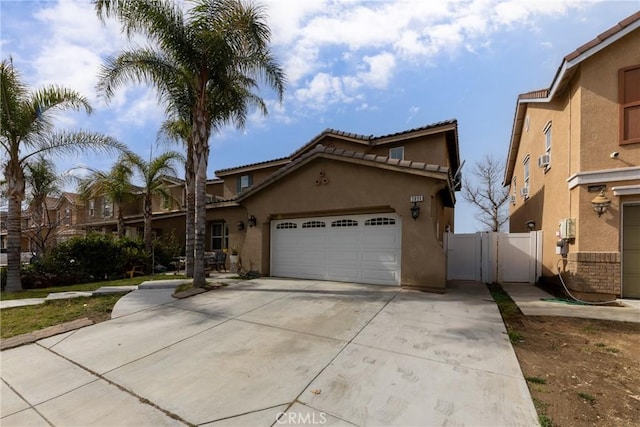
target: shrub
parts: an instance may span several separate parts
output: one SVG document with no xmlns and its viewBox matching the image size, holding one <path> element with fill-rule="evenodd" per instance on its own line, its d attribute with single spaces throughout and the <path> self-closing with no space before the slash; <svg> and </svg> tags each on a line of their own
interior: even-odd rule
<svg viewBox="0 0 640 427">
<path fill-rule="evenodd" d="M 23 288 L 28 288 L 64 285 L 119 278 L 127 268 L 136 265 L 148 266 L 150 258 L 144 251 L 142 242 L 132 240 L 127 238 L 117 239 L 109 235 L 93 233 L 83 237 L 76 237 L 60 243 L 38 262 L 23 268 Z"/>
<path fill-rule="evenodd" d="M 170 267 L 174 258 L 180 256 L 184 248 L 179 244 L 178 240 L 172 231 L 170 234 L 164 235 L 154 240 L 153 244 L 155 261 L 156 264 L 160 264 L 166 267 Z"/>
</svg>

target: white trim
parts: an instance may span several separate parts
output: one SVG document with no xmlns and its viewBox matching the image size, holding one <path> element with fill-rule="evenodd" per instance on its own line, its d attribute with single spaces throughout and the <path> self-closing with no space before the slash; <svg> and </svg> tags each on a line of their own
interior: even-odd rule
<svg viewBox="0 0 640 427">
<path fill-rule="evenodd" d="M 569 189 L 572 189 L 579 185 L 609 182 L 635 180 L 640 180 L 640 167 L 629 167 L 627 168 L 623 168 L 607 169 L 584 172 L 578 172 L 567 179 Z"/>
<path fill-rule="evenodd" d="M 640 28 L 640 20 L 631 24 L 607 39 L 599 42 L 593 47 L 582 53 L 570 61 L 563 60 L 560 68 L 552 83 L 548 96 L 543 98 L 518 100 L 518 104 L 523 103 L 542 103 L 549 102 L 556 94 L 560 83 L 564 80 L 565 74 L 567 72 L 586 59 L 597 53 L 639 28 Z"/>
<path fill-rule="evenodd" d="M 632 195 L 636 195 L 640 194 L 640 185 L 628 185 L 626 186 L 618 186 L 612 187 L 613 192 L 615 196 Z"/>
</svg>

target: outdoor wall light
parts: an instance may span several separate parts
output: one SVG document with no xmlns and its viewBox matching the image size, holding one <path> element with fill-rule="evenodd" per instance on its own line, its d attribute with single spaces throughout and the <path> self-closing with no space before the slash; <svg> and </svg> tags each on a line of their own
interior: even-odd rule
<svg viewBox="0 0 640 427">
<path fill-rule="evenodd" d="M 243 221 L 238 221 L 237 226 L 237 228 L 239 231 L 243 231 L 245 229 L 245 225 Z"/>
<path fill-rule="evenodd" d="M 247 220 L 249 227 L 255 227 L 257 223 L 256 217 L 254 215 L 250 215 Z"/>
<path fill-rule="evenodd" d="M 599 217 L 608 210 L 611 204 L 611 200 L 606 197 L 604 190 L 601 190 L 597 197 L 594 198 L 591 202 L 594 210 Z"/>
<path fill-rule="evenodd" d="M 410 209 L 411 213 L 411 217 L 415 220 L 419 217 L 420 213 L 420 209 L 416 202 L 413 202 L 413 206 Z"/>
<path fill-rule="evenodd" d="M 528 231 L 533 231 L 535 228 L 535 221 L 531 220 L 530 220 L 525 223 Z"/>
</svg>

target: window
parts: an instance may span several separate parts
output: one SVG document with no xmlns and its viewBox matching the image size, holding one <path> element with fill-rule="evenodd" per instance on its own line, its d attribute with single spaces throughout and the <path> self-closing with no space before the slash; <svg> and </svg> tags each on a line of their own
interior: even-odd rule
<svg viewBox="0 0 640 427">
<path fill-rule="evenodd" d="M 640 65 L 635 66 L 620 70 L 619 75 L 619 92 L 620 114 L 620 145 L 640 142 Z"/>
<path fill-rule="evenodd" d="M 384 217 L 380 217 L 378 218 L 374 218 L 368 219 L 366 220 L 364 225 L 367 226 L 390 225 L 394 225 L 396 223 L 395 219 L 391 218 Z"/>
<path fill-rule="evenodd" d="M 319 221 L 310 221 L 302 224 L 302 228 L 322 228 L 326 227 L 325 222 Z"/>
<path fill-rule="evenodd" d="M 162 195 L 162 208 L 166 210 L 170 209 L 171 207 L 171 197 L 167 195 Z"/>
<path fill-rule="evenodd" d="M 395 159 L 404 160 L 404 147 L 394 147 L 389 150 L 389 158 L 391 159 Z"/>
<path fill-rule="evenodd" d="M 223 221 L 216 221 L 211 224 L 211 250 L 222 250 L 228 248 L 228 224 Z"/>
<path fill-rule="evenodd" d="M 239 193 L 253 184 L 253 180 L 252 175 L 248 174 L 249 175 L 244 175 L 240 176 L 237 180 L 237 192 Z"/>
<path fill-rule="evenodd" d="M 69 208 L 66 208 L 64 214 L 64 224 L 68 225 L 72 222 L 70 220 L 71 218 L 71 212 Z"/>
<path fill-rule="evenodd" d="M 334 221 L 331 223 L 331 227 L 350 227 L 357 226 L 358 222 L 354 220 L 347 219 L 343 219 L 341 220 Z"/>
<path fill-rule="evenodd" d="M 276 229 L 293 229 L 297 228 L 297 224 L 289 222 L 285 222 L 287 223 L 281 223 L 276 225 Z"/>
<path fill-rule="evenodd" d="M 95 200 L 91 199 L 90 201 L 89 199 L 89 215 L 90 217 L 94 217 L 95 215 Z"/>
<path fill-rule="evenodd" d="M 523 163 L 523 176 L 524 174 L 523 183 L 523 188 L 521 189 L 521 193 L 524 198 L 528 197 L 529 186 L 530 168 L 530 156 L 528 155 L 524 158 Z"/>
<path fill-rule="evenodd" d="M 104 199 L 103 213 L 103 217 L 105 218 L 109 218 L 113 216 L 113 203 L 110 198 L 106 197 Z"/>
<path fill-rule="evenodd" d="M 552 138 L 552 134 L 551 121 L 549 121 L 546 125 L 543 131 L 545 135 L 545 153 L 549 153 L 551 149 Z"/>
</svg>

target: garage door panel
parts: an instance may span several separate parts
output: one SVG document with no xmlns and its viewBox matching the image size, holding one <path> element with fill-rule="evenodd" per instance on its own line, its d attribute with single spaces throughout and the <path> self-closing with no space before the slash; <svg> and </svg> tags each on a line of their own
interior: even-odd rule
<svg viewBox="0 0 640 427">
<path fill-rule="evenodd" d="M 364 281 L 374 283 L 386 283 L 393 282 L 399 280 L 397 273 L 393 271 L 383 270 L 365 270 L 362 277 Z"/>
<path fill-rule="evenodd" d="M 275 276 L 307 278 L 392 285 L 400 285 L 401 222 L 395 215 L 385 214 L 385 219 L 379 219 L 374 215 L 358 215 L 280 220 L 272 221 L 271 248 L 271 273 Z"/>
</svg>

